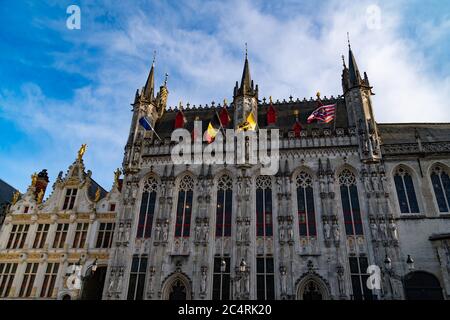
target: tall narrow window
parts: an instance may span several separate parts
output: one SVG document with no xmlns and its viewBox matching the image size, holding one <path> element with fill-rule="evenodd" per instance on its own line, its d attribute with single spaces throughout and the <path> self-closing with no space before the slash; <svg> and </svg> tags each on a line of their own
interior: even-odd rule
<svg viewBox="0 0 450 320">
<path fill-rule="evenodd" d="M 450 179 L 448 173 L 440 166 L 435 166 L 431 173 L 431 179 L 432 183 L 437 204 L 440 212 L 449 212 L 450 204 Z"/>
<path fill-rule="evenodd" d="M 216 256 L 214 259 L 213 282 L 213 295 L 212 300 L 230 300 L 230 257 L 224 257 Z"/>
<path fill-rule="evenodd" d="M 311 176 L 303 171 L 298 174 L 296 179 L 297 193 L 297 203 L 299 223 L 299 230 L 300 236 L 305 237 L 316 237 L 316 230 L 315 213 L 313 191 L 313 185 Z"/>
<path fill-rule="evenodd" d="M 270 176 L 259 176 L 256 180 L 256 229 L 257 236 L 265 236 L 270 237 L 273 235 L 272 220 L 272 184 Z"/>
<path fill-rule="evenodd" d="M 223 175 L 218 182 L 217 198 L 216 219 L 216 237 L 227 237 L 231 236 L 232 209 L 232 179 L 227 175 Z"/>
<path fill-rule="evenodd" d="M 0 296 L 1 298 L 8 297 L 11 288 L 13 283 L 18 264 L 14 263 L 15 264 L 9 263 L 0 263 Z"/>
<path fill-rule="evenodd" d="M 25 242 L 27 235 L 29 227 L 29 225 L 21 224 L 13 224 L 9 239 L 7 245 L 7 249 L 20 249 L 24 247 Z"/>
<path fill-rule="evenodd" d="M 58 272 L 59 267 L 59 263 L 48 263 L 44 277 L 43 283 L 40 296 L 44 298 L 50 298 L 52 297 Z"/>
<path fill-rule="evenodd" d="M 85 244 L 86 240 L 89 223 L 77 223 L 77 225 L 72 248 L 83 248 Z"/>
<path fill-rule="evenodd" d="M 274 261 L 273 257 L 257 257 L 256 273 L 257 279 L 257 300 L 272 300 L 275 298 L 274 281 Z"/>
<path fill-rule="evenodd" d="M 115 226 L 115 224 L 113 223 L 100 223 L 100 224 L 97 237 L 96 248 L 110 248 L 112 244 L 113 234 Z"/>
<path fill-rule="evenodd" d="M 55 233 L 55 236 L 53 244 L 53 248 L 63 248 L 65 243 L 69 226 L 70 225 L 66 223 L 64 224 L 59 224 L 57 225 L 57 229 Z"/>
<path fill-rule="evenodd" d="M 339 176 L 339 180 L 341 197 L 345 225 L 346 235 L 362 235 L 363 231 L 360 208 L 359 204 L 357 187 L 355 175 L 348 169 L 344 169 Z"/>
<path fill-rule="evenodd" d="M 132 261 L 130 276 L 130 280 L 129 285 L 127 299 L 130 300 L 142 300 L 143 296 L 145 281 L 146 272 L 147 266 L 147 261 L 148 259 L 146 255 L 134 255 Z"/>
<path fill-rule="evenodd" d="M 179 187 L 178 199 L 176 219 L 175 232 L 175 237 L 189 237 L 190 233 L 190 229 L 192 208 L 193 194 L 194 182 L 192 176 L 186 175 L 181 179 Z"/>
<path fill-rule="evenodd" d="M 137 234 L 137 238 L 147 238 L 151 237 L 152 228 L 157 192 L 157 188 L 158 184 L 156 179 L 153 177 L 149 177 L 145 183 L 143 190 L 141 203 L 138 223 Z"/>
<path fill-rule="evenodd" d="M 401 213 L 419 213 L 419 210 L 416 196 L 413 182 L 412 177 L 409 172 L 402 167 L 399 167 L 395 173 L 394 178 Z"/>
<path fill-rule="evenodd" d="M 37 229 L 33 245 L 33 248 L 43 248 L 46 241 L 47 236 L 50 225 L 48 224 L 39 224 L 37 228 Z"/>
<path fill-rule="evenodd" d="M 69 210 L 73 209 L 74 206 L 77 193 L 77 189 L 75 188 L 68 188 L 66 191 L 66 193 L 62 210 Z"/>
<path fill-rule="evenodd" d="M 366 257 L 350 257 L 349 260 L 350 266 L 351 280 L 352 284 L 353 294 L 352 298 L 355 300 L 372 300 L 373 298 L 371 290 L 369 290 L 366 284 L 369 274 L 367 274 L 368 262 Z"/>
<path fill-rule="evenodd" d="M 26 267 L 19 295 L 21 297 L 30 297 L 31 295 L 34 282 L 39 264 L 40 263 L 28 263 Z"/>
</svg>

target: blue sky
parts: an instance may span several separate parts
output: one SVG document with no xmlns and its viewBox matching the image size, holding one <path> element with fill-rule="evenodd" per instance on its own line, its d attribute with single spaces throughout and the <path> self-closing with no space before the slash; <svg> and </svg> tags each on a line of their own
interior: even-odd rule
<svg viewBox="0 0 450 320">
<path fill-rule="evenodd" d="M 282 100 L 290 95 L 301 98 L 314 96 L 317 90 L 328 96 L 341 94 L 341 53 L 347 56 L 346 31 L 350 32 L 352 44 L 360 69 L 367 71 L 375 92 L 374 103 L 376 117 L 379 122 L 449 122 L 450 79 L 450 2 L 437 0 L 423 1 L 325 1 L 178 1 L 0 1 L 0 178 L 23 191 L 28 187 L 31 173 L 47 167 L 52 183 L 60 170 L 65 171 L 74 160 L 81 143 L 89 144 L 85 159 L 86 168 L 93 171 L 93 177 L 108 190 L 112 186 L 114 168 L 120 167 L 131 116 L 130 107 L 136 89 L 144 85 L 154 50 L 157 50 L 156 75 L 157 86 L 162 83 L 165 71 L 169 73 L 169 105 L 177 105 L 179 101 L 201 104 L 231 99 L 234 84 L 242 73 L 244 44 L 248 42 L 251 72 L 255 81 L 260 87 L 260 95 Z M 81 7 L 81 30 L 67 30 L 66 25 L 66 7 L 75 3 Z M 380 9 L 379 25 L 368 23 L 374 5 Z"/>
</svg>

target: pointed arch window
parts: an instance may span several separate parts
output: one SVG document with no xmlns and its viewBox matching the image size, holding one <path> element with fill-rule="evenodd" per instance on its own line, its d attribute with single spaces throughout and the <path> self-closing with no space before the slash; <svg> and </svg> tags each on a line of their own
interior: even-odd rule
<svg viewBox="0 0 450 320">
<path fill-rule="evenodd" d="M 314 237 L 317 233 L 316 229 L 315 212 L 313 190 L 313 184 L 312 179 L 310 175 L 304 171 L 302 171 L 296 176 L 297 198 L 297 202 L 299 225 L 299 230 L 300 236 L 307 237 Z"/>
<path fill-rule="evenodd" d="M 362 235 L 363 231 L 360 208 L 359 203 L 358 194 L 355 175 L 348 169 L 344 169 L 339 176 L 340 191 L 343 211 L 345 225 L 346 235 Z"/>
<path fill-rule="evenodd" d="M 394 175 L 394 180 L 398 198 L 401 213 L 419 213 L 419 210 L 412 177 L 409 171 L 402 167 L 399 167 L 396 171 Z"/>
<path fill-rule="evenodd" d="M 272 212 L 272 182 L 270 176 L 259 176 L 256 180 L 256 229 L 257 236 L 265 236 L 270 237 L 273 235 Z"/>
<path fill-rule="evenodd" d="M 217 195 L 216 218 L 216 237 L 227 237 L 231 236 L 232 209 L 232 186 L 233 186 L 231 177 L 227 175 L 223 175 L 218 179 Z"/>
<path fill-rule="evenodd" d="M 143 189 L 138 223 L 137 232 L 137 238 L 150 238 L 151 236 L 156 201 L 158 184 L 155 177 L 149 177 L 146 181 Z"/>
<path fill-rule="evenodd" d="M 190 233 L 191 216 L 192 210 L 193 195 L 194 181 L 192 177 L 187 175 L 181 179 L 179 187 L 178 199 L 176 219 L 175 232 L 175 237 L 189 237 Z"/>
<path fill-rule="evenodd" d="M 450 206 L 450 180 L 448 172 L 438 165 L 436 165 L 432 170 L 431 175 L 431 179 L 432 183 L 437 204 L 440 212 L 449 212 Z"/>
</svg>

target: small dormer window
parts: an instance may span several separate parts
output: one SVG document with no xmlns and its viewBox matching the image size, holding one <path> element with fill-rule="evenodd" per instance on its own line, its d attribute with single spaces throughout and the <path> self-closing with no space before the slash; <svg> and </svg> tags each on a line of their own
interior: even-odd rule
<svg viewBox="0 0 450 320">
<path fill-rule="evenodd" d="M 24 209 L 24 213 L 28 213 L 29 210 L 29 206 L 25 206 Z"/>
<path fill-rule="evenodd" d="M 77 189 L 75 188 L 68 188 L 66 191 L 66 193 L 62 210 L 69 210 L 73 209 L 74 206 L 77 193 Z"/>
<path fill-rule="evenodd" d="M 111 203 L 109 209 L 110 212 L 114 212 L 116 208 L 116 204 L 115 203 Z"/>
</svg>

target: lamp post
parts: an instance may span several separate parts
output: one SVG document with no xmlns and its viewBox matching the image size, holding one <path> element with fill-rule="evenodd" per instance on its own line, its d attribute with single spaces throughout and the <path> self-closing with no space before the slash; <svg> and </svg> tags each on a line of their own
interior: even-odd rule
<svg viewBox="0 0 450 320">
<path fill-rule="evenodd" d="M 93 263 L 87 267 L 85 274 L 85 276 L 84 276 L 80 274 L 81 285 L 80 288 L 80 300 L 82 297 L 83 289 L 85 280 L 93 276 L 97 269 L 98 265 L 98 258 L 96 257 Z M 81 258 L 80 258 L 77 263 L 77 266 L 81 266 Z"/>
<path fill-rule="evenodd" d="M 404 276 L 401 276 L 397 274 L 393 268 L 391 258 L 386 254 L 384 261 L 384 266 L 385 266 L 384 270 L 386 275 L 387 275 L 391 293 L 393 293 L 392 294 L 393 299 L 395 294 L 394 290 L 394 286 L 392 285 L 391 278 L 397 280 L 401 281 L 402 284 L 404 281 Z M 409 272 L 410 271 L 414 270 L 414 261 L 411 255 L 407 255 L 406 263 L 408 267 Z"/>
<path fill-rule="evenodd" d="M 414 261 L 411 256 L 412 255 L 408 255 L 407 257 L 406 264 L 408 265 L 408 269 L 411 271 L 414 270 L 415 266 L 414 265 Z"/>
</svg>

